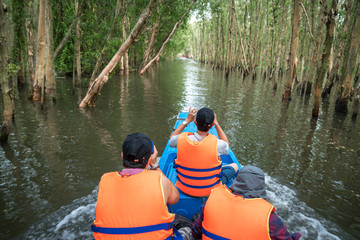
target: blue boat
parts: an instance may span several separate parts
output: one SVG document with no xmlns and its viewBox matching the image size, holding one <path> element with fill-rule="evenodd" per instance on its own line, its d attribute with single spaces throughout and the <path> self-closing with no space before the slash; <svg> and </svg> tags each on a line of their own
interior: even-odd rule
<svg viewBox="0 0 360 240">
<path fill-rule="evenodd" d="M 179 189 L 179 200 L 177 204 L 172 205 L 168 205 L 169 210 L 170 212 L 179 214 L 191 220 L 192 220 L 193 215 L 199 213 L 202 205 L 207 199 L 207 197 L 192 197 L 184 193 Z M 169 147 L 169 141 L 168 141 L 160 159 L 159 165 L 164 174 L 171 180 L 173 184 L 176 184 L 177 179 L 177 175 L 176 171 L 173 167 L 177 154 L 177 149 L 175 148 Z M 221 155 L 222 165 L 226 165 L 232 163 L 236 163 L 241 169 L 241 166 L 238 161 L 230 147 L 229 148 L 229 155 Z M 174 130 L 187 118 L 188 112 L 180 112 L 177 117 L 175 125 Z M 197 128 L 194 122 L 190 122 L 184 130 L 184 132 L 196 132 Z M 215 127 L 212 127 L 209 132 L 210 133 L 218 137 Z M 227 185 L 229 186 L 232 184 L 231 182 Z"/>
</svg>

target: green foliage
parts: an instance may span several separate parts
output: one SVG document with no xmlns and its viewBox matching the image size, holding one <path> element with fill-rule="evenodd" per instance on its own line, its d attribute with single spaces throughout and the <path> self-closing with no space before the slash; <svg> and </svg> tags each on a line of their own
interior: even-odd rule
<svg viewBox="0 0 360 240">
<path fill-rule="evenodd" d="M 11 63 L 7 65 L 7 74 L 9 78 L 16 75 L 19 70 L 20 70 L 20 66 L 12 63 Z"/>
</svg>

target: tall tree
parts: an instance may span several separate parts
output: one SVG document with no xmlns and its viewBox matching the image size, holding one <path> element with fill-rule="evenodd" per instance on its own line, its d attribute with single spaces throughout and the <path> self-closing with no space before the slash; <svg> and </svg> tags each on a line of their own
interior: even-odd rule
<svg viewBox="0 0 360 240">
<path fill-rule="evenodd" d="M 101 88 L 108 80 L 110 74 L 118 63 L 120 59 L 132 44 L 136 41 L 150 16 L 151 16 L 154 10 L 157 0 L 150 0 L 148 4 L 141 14 L 136 24 L 127 38 L 124 42 L 120 47 L 111 60 L 103 70 L 100 74 L 89 87 L 86 95 L 79 105 L 79 107 L 93 106 L 97 99 L 99 92 Z"/>
<path fill-rule="evenodd" d="M 235 13 L 235 1 L 233 0 L 231 0 L 231 4 L 229 4 L 229 15 L 230 19 L 229 32 L 228 51 L 228 58 L 226 70 L 225 74 L 225 78 L 228 78 L 230 72 L 232 55 L 232 50 L 234 31 Z"/>
<path fill-rule="evenodd" d="M 353 0 L 348 0 L 346 6 L 345 4 L 346 12 L 342 33 L 340 37 L 339 45 L 337 48 L 337 54 L 336 56 L 334 65 L 330 72 L 327 79 L 326 84 L 322 92 L 322 96 L 323 98 L 329 95 L 336 79 L 338 79 L 338 74 L 341 64 L 342 57 L 344 52 L 345 42 L 347 42 L 349 29 L 351 21 L 350 22 L 353 3 Z"/>
<path fill-rule="evenodd" d="M 107 53 L 108 46 L 107 46 L 111 39 L 113 34 L 115 31 L 117 24 L 117 20 L 119 16 L 121 5 L 121 0 L 117 0 L 114 17 L 112 24 L 112 26 L 109 31 L 108 35 L 106 39 L 100 54 L 96 61 L 96 63 L 91 76 L 90 80 L 90 84 L 94 81 L 96 77 L 99 73 L 101 65 L 102 65 L 104 60 Z"/>
<path fill-rule="evenodd" d="M 52 27 L 52 19 L 51 8 L 50 4 L 48 0 L 40 0 L 39 8 L 38 31 L 37 41 L 36 62 L 36 66 L 35 77 L 32 88 L 32 100 L 44 102 L 45 92 L 51 93 L 54 101 L 55 101 L 56 97 L 56 89 L 54 68 L 53 61 L 53 50 Z"/>
<path fill-rule="evenodd" d="M 285 18 L 286 12 L 285 14 L 286 8 L 285 9 L 286 4 L 286 0 L 283 0 L 282 7 L 282 15 L 281 26 L 278 31 L 278 35 L 277 52 L 279 54 L 277 54 L 275 70 L 274 84 L 273 89 L 277 89 L 277 85 L 279 76 L 279 72 L 281 65 L 281 55 L 282 51 L 283 38 L 285 30 Z"/>
<path fill-rule="evenodd" d="M 289 65 L 286 74 L 286 83 L 284 87 L 283 98 L 282 96 L 283 101 L 287 101 L 291 99 L 291 88 L 293 80 L 295 76 L 296 71 L 297 59 L 296 54 L 298 45 L 299 31 L 299 24 L 301 20 L 301 11 L 300 0 L 294 0 L 294 10 L 292 24 L 292 32 L 290 49 L 289 58 Z"/>
<path fill-rule="evenodd" d="M 332 1 L 331 9 L 327 10 L 327 1 L 323 1 L 325 11 L 324 12 L 324 16 L 326 27 L 326 35 L 320 68 L 318 69 L 315 81 L 314 92 L 314 102 L 312 112 L 312 116 L 316 118 L 318 117 L 321 102 L 321 98 L 322 84 L 325 76 L 328 70 L 330 55 L 331 50 L 334 36 L 335 18 L 337 14 L 336 7 L 337 9 L 337 0 Z"/>
<path fill-rule="evenodd" d="M 350 47 L 348 53 L 348 58 L 343 60 L 347 62 L 345 70 L 340 80 L 340 85 L 338 90 L 338 94 L 335 106 L 335 111 L 342 113 L 347 113 L 348 110 L 347 105 L 349 100 L 352 96 L 354 92 L 353 84 L 355 65 L 356 67 L 357 58 L 359 49 L 360 39 L 360 1 L 356 1 L 356 10 L 354 20 L 354 24 L 352 28 L 352 32 L 351 36 Z"/>
<path fill-rule="evenodd" d="M 79 21 L 76 21 L 76 25 L 75 30 L 76 31 L 75 38 L 75 45 L 76 51 L 75 49 L 76 55 L 76 85 L 79 86 L 80 86 L 81 82 L 81 40 L 80 38 L 81 30 Z M 80 11 L 79 8 L 79 0 L 75 0 L 75 15 L 78 16 Z"/>
<path fill-rule="evenodd" d="M 7 76 L 7 50 L 8 46 L 7 31 L 8 26 L 7 21 L 5 18 L 5 14 L 7 10 L 6 6 L 4 5 L 2 0 L 0 0 L 0 73 L 1 71 L 0 77 L 0 81 L 3 99 L 4 107 L 4 113 L 3 111 L 4 119 L 1 127 L 0 136 L 0 143 L 6 143 L 8 139 L 9 134 L 14 112 L 14 96 L 15 98 L 14 90 L 11 85 L 11 82 Z"/>
<path fill-rule="evenodd" d="M 161 47 L 156 55 L 153 59 L 149 61 L 143 69 L 141 69 L 140 73 L 141 75 L 149 69 L 152 64 L 156 61 L 159 61 L 159 59 L 166 45 L 174 34 L 179 26 L 190 10 L 195 1 L 193 1 L 186 11 L 185 11 L 181 17 L 177 23 L 176 21 L 176 23 L 166 39 L 163 43 Z"/>
<path fill-rule="evenodd" d="M 359 111 L 360 105 L 360 63 L 358 63 L 357 72 L 357 74 L 355 83 L 354 96 L 354 103 L 352 119 L 356 119 L 357 116 Z"/>
</svg>

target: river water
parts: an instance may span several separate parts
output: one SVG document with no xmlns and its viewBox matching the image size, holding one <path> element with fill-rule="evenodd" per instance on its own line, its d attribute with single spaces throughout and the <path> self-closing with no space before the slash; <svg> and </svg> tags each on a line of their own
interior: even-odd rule
<svg viewBox="0 0 360 240">
<path fill-rule="evenodd" d="M 161 153 L 173 128 L 178 112 L 193 107 L 200 108 L 205 106 L 213 109 L 230 141 L 230 146 L 242 165 L 251 164 L 262 168 L 266 174 L 269 201 L 275 205 L 278 214 L 286 224 L 290 232 L 301 232 L 304 239 L 360 239 L 360 120 L 353 121 L 350 116 L 342 117 L 333 115 L 334 103 L 334 92 L 328 102 L 324 103 L 318 121 L 311 121 L 312 98 L 307 99 L 296 94 L 288 105 L 281 104 L 282 83 L 276 93 L 272 89 L 272 82 L 264 79 L 241 79 L 239 73 L 232 73 L 227 82 L 224 78 L 224 73 L 199 64 L 191 60 L 181 59 L 158 64 L 142 77 L 136 71 L 122 77 L 114 74 L 103 88 L 95 108 L 80 110 L 77 106 L 86 90 L 72 90 L 71 79 L 61 78 L 57 79 L 57 104 L 47 102 L 44 108 L 27 100 L 24 91 L 19 94 L 16 101 L 16 128 L 12 129 L 8 145 L 0 148 L 0 188 L 1 200 L 0 239 L 92 239 L 90 227 L 95 215 L 97 185 L 103 173 L 121 169 L 121 145 L 127 134 L 135 132 L 143 132 L 150 136 Z"/>
</svg>

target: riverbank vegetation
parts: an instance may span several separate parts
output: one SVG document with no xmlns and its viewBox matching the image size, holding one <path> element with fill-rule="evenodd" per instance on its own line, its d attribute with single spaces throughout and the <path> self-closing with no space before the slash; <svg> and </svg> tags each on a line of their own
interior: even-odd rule
<svg viewBox="0 0 360 240">
<path fill-rule="evenodd" d="M 73 87 L 87 87 L 88 91 L 79 105 L 81 107 L 93 106 L 103 85 L 111 78 L 111 74 L 127 74 L 131 71 L 137 71 L 143 75 L 158 61 L 183 55 L 209 65 L 214 69 L 224 70 L 224 78 L 237 72 L 244 76 L 250 75 L 254 79 L 259 74 L 272 83 L 274 90 L 283 90 L 283 102 L 288 102 L 295 91 L 302 95 L 314 95 L 313 117 L 318 118 L 322 98 L 327 98 L 331 91 L 337 91 L 335 112 L 346 113 L 351 105 L 354 119 L 358 115 L 360 96 L 360 83 L 359 79 L 360 2 L 355 0 L 293 0 L 259 0 L 255 1 L 241 0 L 212 0 L 206 1 L 180 0 L 131 0 L 87 1 L 83 0 L 61 1 L 40 0 L 26 1 L 0 0 L 0 76 L 4 108 L 3 122 L 1 130 L 1 141 L 6 142 L 12 122 L 15 116 L 14 103 L 16 88 L 27 86 L 29 100 L 44 104 L 48 95 L 54 103 L 56 99 L 56 76 L 68 75 L 73 77 Z"/>
</svg>

